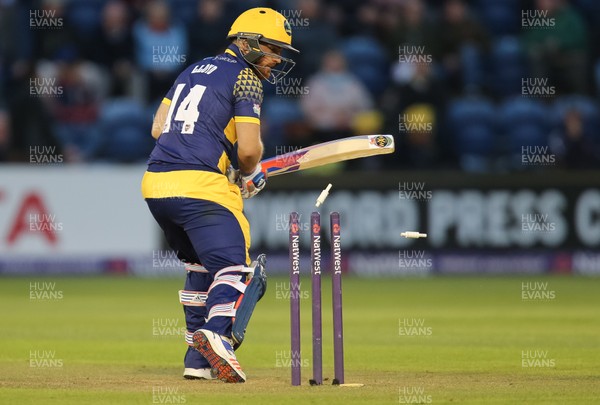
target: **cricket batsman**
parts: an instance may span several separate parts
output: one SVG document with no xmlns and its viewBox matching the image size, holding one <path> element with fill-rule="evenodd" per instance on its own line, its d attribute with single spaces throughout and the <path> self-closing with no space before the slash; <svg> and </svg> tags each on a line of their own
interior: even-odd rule
<svg viewBox="0 0 600 405">
<path fill-rule="evenodd" d="M 251 198 L 266 186 L 266 174 L 260 166 L 263 149 L 260 133 L 260 115 L 263 92 L 261 79 L 275 84 L 290 72 L 295 63 L 281 54 L 283 50 L 298 52 L 291 44 L 291 27 L 284 16 L 269 8 L 253 8 L 242 13 L 233 23 L 227 37 L 232 41 L 224 53 L 195 62 L 180 74 L 158 108 L 152 127 L 152 136 L 157 140 L 142 181 L 142 193 L 152 214 L 164 232 L 168 243 L 186 265 L 187 276 L 184 288 L 178 294 L 185 313 L 187 350 L 184 360 L 184 377 L 191 379 L 219 379 L 226 382 L 244 382 L 246 377 L 233 352 L 242 342 L 247 324 L 256 304 L 266 289 L 265 259 L 263 254 L 252 264 L 249 257 L 250 235 L 249 224 L 243 213 L 243 199 Z M 237 162 L 238 170 L 233 170 L 231 162 Z"/>
</svg>

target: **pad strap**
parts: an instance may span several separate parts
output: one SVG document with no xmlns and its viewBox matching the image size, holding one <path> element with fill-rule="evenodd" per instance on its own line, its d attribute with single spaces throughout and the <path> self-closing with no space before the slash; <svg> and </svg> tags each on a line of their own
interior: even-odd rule
<svg viewBox="0 0 600 405">
<path fill-rule="evenodd" d="M 228 317 L 236 317 L 236 311 L 235 306 L 236 302 L 229 302 L 231 303 L 219 304 L 215 305 L 210 309 L 209 314 L 207 320 L 209 320 L 213 317 L 219 316 Z"/>
<path fill-rule="evenodd" d="M 185 340 L 188 345 L 189 346 L 193 346 L 194 344 L 193 340 L 193 336 L 194 332 L 189 332 L 191 331 L 186 330 L 185 335 Z"/>
<path fill-rule="evenodd" d="M 185 270 L 189 272 L 191 271 L 192 272 L 209 273 L 207 269 L 206 271 L 206 268 L 200 264 L 185 263 Z"/>
<path fill-rule="evenodd" d="M 215 274 L 215 278 L 219 277 L 222 274 L 230 272 L 254 273 L 254 268 L 252 267 L 246 267 L 242 265 L 237 265 L 235 266 L 231 266 L 224 268 L 220 270 Z"/>
<path fill-rule="evenodd" d="M 215 274 L 213 283 L 210 286 L 208 292 L 210 293 L 211 290 L 219 285 L 228 285 L 234 288 L 240 292 L 240 293 L 244 294 L 246 289 L 246 284 L 240 280 L 242 280 L 243 275 L 235 274 L 227 274 L 230 273 L 253 273 L 255 268 L 249 268 L 242 265 L 238 265 L 236 266 L 230 266 L 222 269 Z"/>
<path fill-rule="evenodd" d="M 208 292 L 191 291 L 183 290 L 179 290 L 179 297 L 180 303 L 186 306 L 206 306 L 206 301 L 208 297 Z"/>
</svg>

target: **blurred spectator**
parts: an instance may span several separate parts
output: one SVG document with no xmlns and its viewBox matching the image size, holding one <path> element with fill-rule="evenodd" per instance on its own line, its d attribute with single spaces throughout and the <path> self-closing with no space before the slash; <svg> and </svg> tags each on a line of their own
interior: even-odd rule
<svg viewBox="0 0 600 405">
<path fill-rule="evenodd" d="M 503 166 L 517 170 L 537 170 L 539 166 L 531 163 L 534 158 L 530 152 L 523 152 L 524 146 L 526 151 L 538 148 L 548 149 L 549 145 L 549 136 L 551 129 L 550 110 L 543 102 L 531 97 L 524 97 L 520 95 L 505 100 L 494 112 L 496 120 L 495 130 L 498 134 L 497 151 L 501 155 L 499 162 Z"/>
<path fill-rule="evenodd" d="M 434 149 L 438 152 L 427 152 L 428 156 L 438 158 L 437 162 L 434 162 L 430 159 L 423 159 L 417 166 L 422 167 L 433 167 L 435 163 L 448 163 L 454 160 L 452 153 L 453 145 L 443 143 L 446 138 L 441 137 L 436 117 L 441 116 L 445 107 L 447 90 L 443 84 L 433 73 L 433 63 L 407 63 L 403 64 L 397 64 L 394 70 L 395 86 L 389 89 L 383 97 L 381 105 L 386 117 L 386 133 L 397 133 L 400 128 L 399 146 L 408 141 L 407 136 L 408 122 L 420 124 L 421 117 L 427 116 L 431 118 L 430 128 L 427 141 L 438 145 L 429 145 L 429 149 Z M 416 105 L 426 106 L 427 112 L 419 115 L 419 119 L 406 115 L 405 111 Z M 408 164 L 411 159 L 398 159 L 395 156 L 392 162 L 390 157 L 390 165 L 396 167 L 403 165 L 411 168 L 412 164 Z M 401 145 L 400 150 L 404 150 Z"/>
<path fill-rule="evenodd" d="M 303 110 L 315 137 L 314 142 L 321 142 L 348 136 L 353 119 L 357 114 L 370 110 L 374 104 L 370 94 L 358 79 L 348 72 L 345 58 L 339 51 L 328 51 L 323 58 L 321 70 L 308 80 L 307 85 L 309 94 L 301 100 Z"/>
<path fill-rule="evenodd" d="M 101 25 L 102 11 L 105 5 L 108 0 L 62 0 L 65 5 L 65 18 L 69 23 L 69 25 L 76 34 L 78 40 L 81 45 L 83 50 L 94 46 L 97 33 Z"/>
<path fill-rule="evenodd" d="M 600 48 L 591 46 L 598 37 L 598 19 L 600 8 L 594 0 L 329 0 L 246 0 L 0 0 L 0 103 L 4 111 L 0 158 L 27 162 L 31 145 L 55 146 L 59 137 L 67 149 L 61 151 L 68 160 L 111 159 L 105 147 L 129 143 L 133 152 L 142 126 L 139 110 L 158 103 L 182 68 L 188 64 L 223 51 L 229 26 L 237 14 L 251 7 L 264 6 L 283 12 L 292 26 L 294 46 L 301 50 L 292 75 L 276 86 L 265 85 L 263 128 L 267 151 L 281 145 L 302 146 L 354 133 L 379 132 L 382 113 L 386 121 L 382 131 L 398 134 L 398 152 L 384 157 L 387 167 L 478 167 L 488 171 L 489 165 L 465 165 L 461 156 L 495 159 L 497 144 L 488 136 L 497 124 L 494 117 L 515 103 L 505 97 L 523 94 L 522 78 L 546 78 L 558 94 L 600 92 Z M 587 111 L 564 113 L 572 107 L 561 107 L 555 117 L 566 122 L 551 140 L 557 156 L 566 168 L 597 164 L 596 134 L 599 120 Z M 485 86 L 493 100 L 472 103 L 453 114 L 454 96 Z M 431 126 L 432 130 L 424 134 L 421 127 L 399 128 L 408 113 L 431 121 L 415 123 Z M 282 98 L 276 90 L 293 86 L 309 90 L 300 98 Z M 108 122 L 132 123 L 108 138 L 99 129 Z M 513 126 L 517 143 L 535 132 L 520 124 Z M 118 118 L 110 122 L 99 111 L 101 106 Z M 64 90 L 64 94 L 43 94 L 50 87 Z M 520 24 L 521 37 L 500 35 L 513 34 Z M 113 158 L 122 161 L 136 160 L 130 156 Z M 124 99 L 136 108 L 125 109 Z M 561 98 L 551 102 L 558 108 Z"/>
<path fill-rule="evenodd" d="M 521 43 L 517 37 L 508 36 L 494 41 L 488 58 L 490 69 L 488 79 L 487 89 L 491 90 L 496 98 L 503 98 L 520 95 L 523 95 L 523 79 L 528 77 L 527 66 L 527 59 L 522 48 Z"/>
<path fill-rule="evenodd" d="M 10 93 L 10 85 L 9 81 L 13 75 L 13 69 L 17 70 L 23 67 L 21 62 L 32 57 L 31 33 L 26 16 L 21 5 L 12 0 L 0 1 L 0 102 L 6 102 L 7 93 Z M 18 41 L 14 39 L 18 37 Z"/>
<path fill-rule="evenodd" d="M 402 115 L 403 135 L 399 141 L 399 154 L 401 162 L 408 167 L 415 169 L 424 169 L 434 167 L 437 151 L 435 139 L 436 121 L 436 115 L 434 107 L 431 104 L 421 103 L 410 105 L 402 111 Z"/>
<path fill-rule="evenodd" d="M 559 164 L 566 169 L 595 169 L 600 168 L 600 152 L 597 145 L 593 141 L 593 134 L 587 133 L 582 114 L 576 109 L 571 109 L 566 112 L 561 128 L 556 133 L 552 134 L 550 143 L 553 151 L 557 156 Z"/>
<path fill-rule="evenodd" d="M 133 61 L 133 39 L 130 24 L 130 20 L 129 11 L 125 3 L 119 0 L 112 0 L 105 5 L 102 14 L 102 18 L 100 30 L 96 37 L 94 46 L 90 51 L 91 59 L 108 69 L 111 79 L 109 95 L 115 97 L 131 94 L 132 92 L 130 87 L 134 81 L 135 67 Z"/>
<path fill-rule="evenodd" d="M 447 145 L 455 151 L 459 167 L 467 172 L 483 173 L 492 169 L 501 152 L 498 143 L 498 135 L 496 123 L 497 119 L 497 110 L 490 100 L 483 97 L 470 95 L 465 97 L 452 100 L 446 110 L 446 137 L 451 141 Z M 507 153 L 513 153 L 509 146 Z"/>
<path fill-rule="evenodd" d="M 600 98 L 600 59 L 598 59 L 595 63 L 593 70 L 594 70 L 594 76 L 595 86 L 596 96 Z"/>
<path fill-rule="evenodd" d="M 190 53 L 191 57 L 189 61 L 190 63 L 207 57 L 222 53 L 228 44 L 226 37 L 231 24 L 224 12 L 224 4 L 223 0 L 199 0 L 197 8 L 197 17 L 188 29 L 189 37 Z"/>
<path fill-rule="evenodd" d="M 42 101 L 44 96 L 38 94 L 36 87 L 32 82 L 36 76 L 33 64 L 29 62 L 19 63 L 19 69 L 15 69 L 15 75 L 12 79 L 10 89 L 10 100 L 9 107 L 11 128 L 10 147 L 9 154 L 11 161 L 29 162 L 30 148 L 37 145 L 53 147 L 58 146 L 52 127 L 52 119 L 46 106 Z"/>
<path fill-rule="evenodd" d="M 326 52 L 333 49 L 337 49 L 338 45 L 338 40 L 337 35 L 333 27 L 325 19 L 323 7 L 319 0 L 297 0 L 295 9 L 301 11 L 300 18 L 295 18 L 300 21 L 292 21 L 296 24 L 291 24 L 294 47 L 302 51 L 295 57 L 297 64 L 294 68 L 294 76 L 307 77 L 315 73 L 319 67 L 319 63 Z M 308 25 L 304 26 L 297 23 L 303 23 L 306 21 Z"/>
<path fill-rule="evenodd" d="M 10 139 L 11 135 L 10 130 L 10 117 L 8 113 L 4 110 L 0 108 L 0 162 L 8 160 Z"/>
<path fill-rule="evenodd" d="M 65 16 L 65 4 L 64 0 L 41 0 L 39 7 L 35 6 L 40 2 L 34 1 L 34 6 L 31 10 L 25 10 L 29 15 L 29 27 L 33 32 L 34 36 L 33 40 L 35 57 L 39 59 L 53 60 L 62 52 L 66 49 L 79 48 L 81 44 L 78 42 L 78 38 Z"/>
<path fill-rule="evenodd" d="M 425 103 L 434 105 L 436 109 L 444 108 L 446 88 L 433 73 L 433 65 L 430 63 L 405 63 L 395 65 L 393 76 L 397 86 L 389 91 L 383 104 L 387 106 L 394 105 L 394 110 L 398 111 L 404 109 L 410 105 L 416 103 Z"/>
<path fill-rule="evenodd" d="M 399 54 L 406 56 L 415 54 L 426 55 L 433 55 L 437 41 L 434 24 L 427 16 L 426 4 L 421 0 L 405 0 L 399 9 L 400 13 L 399 17 L 393 21 L 388 34 L 386 43 L 388 51 L 392 60 L 398 60 Z"/>
<path fill-rule="evenodd" d="M 488 45 L 488 36 L 485 30 L 481 25 L 471 14 L 464 0 L 449 0 L 444 5 L 442 18 L 438 26 L 437 39 L 438 37 L 438 49 L 435 56 L 440 62 L 449 88 L 456 94 L 460 94 L 464 90 L 474 90 L 483 85 L 483 53 L 487 51 Z"/>
<path fill-rule="evenodd" d="M 379 38 L 383 37 L 381 30 L 380 15 L 380 11 L 378 7 L 371 2 L 365 2 L 356 10 L 356 31 L 353 35 L 366 35 L 375 38 Z"/>
<path fill-rule="evenodd" d="M 40 76 L 53 76 L 57 77 L 56 87 L 59 94 L 55 97 L 47 97 L 51 112 L 55 120 L 56 135 L 65 153 L 66 160 L 72 162 L 92 160 L 97 154 L 101 139 L 101 135 L 98 130 L 97 123 L 101 99 L 99 72 L 92 64 L 71 58 L 67 58 L 56 64 L 56 71 L 52 74 L 52 67 L 48 67 L 49 71 Z"/>
<path fill-rule="evenodd" d="M 349 0 L 344 2 L 333 2 L 330 9 L 334 10 L 335 22 L 339 26 L 338 31 L 343 37 L 358 36 L 370 36 L 384 41 L 386 35 L 385 30 L 386 25 L 384 21 L 387 11 L 385 5 L 380 1 Z"/>
<path fill-rule="evenodd" d="M 527 26 L 523 38 L 531 64 L 533 77 L 548 78 L 555 85 L 559 94 L 578 92 L 582 94 L 588 93 L 588 57 L 587 30 L 585 22 L 577 12 L 564 0 L 535 0 L 537 10 L 541 15 L 531 16 L 526 19 Z"/>
<path fill-rule="evenodd" d="M 103 160 L 126 163 L 146 161 L 154 145 L 154 140 L 149 135 L 149 129 L 152 124 L 152 116 L 145 111 L 142 105 L 134 100 L 126 98 L 116 98 L 103 104 L 100 114 L 100 118 L 98 123 L 101 134 L 101 144 L 98 150 L 98 157 Z"/>
<path fill-rule="evenodd" d="M 160 98 L 168 91 L 179 72 L 186 65 L 192 62 L 188 60 L 188 44 L 185 29 L 181 24 L 172 21 L 168 4 L 162 0 L 153 0 L 146 4 L 144 19 L 137 21 L 134 26 L 133 33 L 135 44 L 135 50 L 137 65 L 146 73 L 146 86 L 150 103 Z"/>
<path fill-rule="evenodd" d="M 367 36 L 357 36 L 348 39 L 342 42 L 340 47 L 347 61 L 351 61 L 348 66 L 351 73 L 355 75 L 367 88 L 376 99 L 386 90 L 389 79 L 389 65 L 385 49 L 375 40 L 371 37 Z"/>
<path fill-rule="evenodd" d="M 525 10 L 531 8 L 528 4 L 531 0 L 476 0 L 472 1 L 468 1 L 469 6 L 476 11 L 479 20 L 489 33 L 496 38 L 500 38 L 518 35 L 520 31 L 522 21 L 519 17 L 521 14 L 521 10 Z"/>
</svg>

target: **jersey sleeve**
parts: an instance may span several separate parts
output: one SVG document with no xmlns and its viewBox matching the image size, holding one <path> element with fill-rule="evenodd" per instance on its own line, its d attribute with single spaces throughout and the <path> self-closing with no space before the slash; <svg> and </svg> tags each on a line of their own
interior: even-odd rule
<svg viewBox="0 0 600 405">
<path fill-rule="evenodd" d="M 260 115 L 263 98 L 263 91 L 262 84 L 258 78 L 250 68 L 245 68 L 239 72 L 235 82 L 233 91 L 234 99 L 234 118 L 235 122 L 246 122 L 260 124 Z"/>
<path fill-rule="evenodd" d="M 162 103 L 169 105 L 170 105 L 175 91 L 175 83 L 170 89 L 163 99 L 162 98 Z"/>
</svg>

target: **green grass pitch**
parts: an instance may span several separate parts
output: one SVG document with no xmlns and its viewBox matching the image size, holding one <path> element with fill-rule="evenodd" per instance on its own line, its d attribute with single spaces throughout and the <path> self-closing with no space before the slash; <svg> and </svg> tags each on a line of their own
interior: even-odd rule
<svg viewBox="0 0 600 405">
<path fill-rule="evenodd" d="M 457 404 L 585 404 L 600 401 L 600 279 L 575 277 L 448 277 L 393 279 L 344 278 L 344 322 L 346 383 L 364 383 L 363 388 L 329 386 L 333 375 L 330 279 L 324 276 L 323 295 L 324 376 L 328 379 L 324 386 L 310 388 L 311 358 L 310 299 L 308 293 L 302 298 L 302 387 L 290 386 L 288 279 L 271 277 L 267 294 L 258 306 L 238 358 L 248 377 L 246 384 L 230 385 L 215 381 L 188 381 L 181 378 L 184 346 L 180 332 L 185 323 L 176 292 L 182 287 L 183 277 L 169 279 L 101 278 L 4 278 L 0 280 L 1 331 L 0 336 L 0 404 L 116 404 L 191 403 L 232 404 L 389 404 L 408 403 Z M 533 300 L 523 300 L 523 284 L 531 286 Z M 303 279 L 303 290 L 309 289 L 310 279 Z"/>
</svg>

